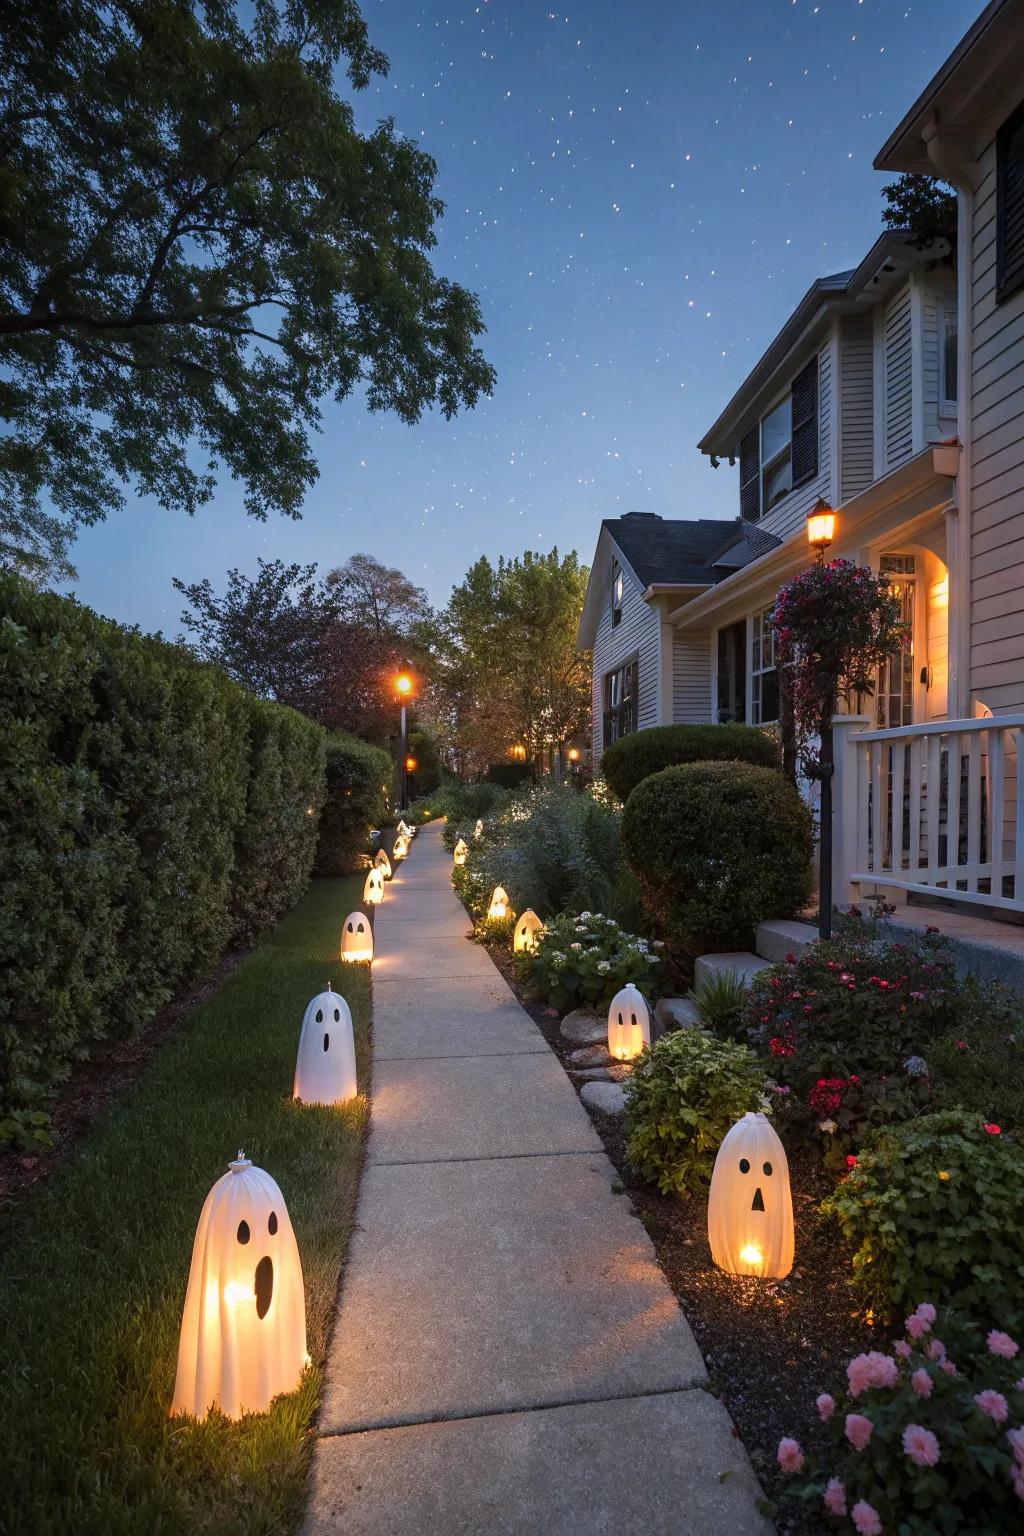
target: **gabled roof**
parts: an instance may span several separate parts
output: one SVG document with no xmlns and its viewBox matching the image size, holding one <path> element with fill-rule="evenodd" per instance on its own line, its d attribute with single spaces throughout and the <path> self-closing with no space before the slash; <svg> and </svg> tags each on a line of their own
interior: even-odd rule
<svg viewBox="0 0 1024 1536">
<path fill-rule="evenodd" d="M 789 381 L 820 341 L 833 314 L 856 311 L 877 302 L 904 271 L 945 253 L 945 243 L 924 253 L 915 247 L 913 231 L 903 230 L 883 233 L 856 268 L 817 278 L 697 447 L 715 460 L 734 456 L 740 437 Z"/>
<path fill-rule="evenodd" d="M 600 526 L 607 530 L 643 587 L 654 585 L 707 585 L 715 579 L 712 569 L 714 558 L 737 540 L 738 520 L 706 519 L 662 519 L 658 514 L 633 512 L 616 519 L 605 519 Z"/>
</svg>

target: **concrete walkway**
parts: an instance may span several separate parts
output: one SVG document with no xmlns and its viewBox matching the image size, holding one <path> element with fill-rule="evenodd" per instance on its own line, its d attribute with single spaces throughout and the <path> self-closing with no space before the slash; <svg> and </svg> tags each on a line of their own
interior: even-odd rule
<svg viewBox="0 0 1024 1536">
<path fill-rule="evenodd" d="M 761 1536 L 772 1528 L 755 1509 L 760 1490 L 724 1407 L 707 1392 L 703 1360 L 641 1226 L 565 1073 L 483 950 L 470 941 L 468 919 L 450 887 L 450 862 L 436 825 L 421 830 L 377 912 L 373 992 L 373 1101 L 368 1157 L 327 1371 L 305 1531 L 311 1536 L 524 1536 L 528 1533 L 684 1533 L 688 1536 Z"/>
</svg>

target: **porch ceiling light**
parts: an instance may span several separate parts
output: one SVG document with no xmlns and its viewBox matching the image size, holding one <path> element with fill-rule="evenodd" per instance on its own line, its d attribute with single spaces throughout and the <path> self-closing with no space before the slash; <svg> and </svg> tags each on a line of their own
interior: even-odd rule
<svg viewBox="0 0 1024 1536">
<path fill-rule="evenodd" d="M 823 498 L 819 497 L 807 518 L 807 536 L 809 545 L 817 549 L 821 556 L 834 539 L 836 522 L 836 513 Z"/>
</svg>

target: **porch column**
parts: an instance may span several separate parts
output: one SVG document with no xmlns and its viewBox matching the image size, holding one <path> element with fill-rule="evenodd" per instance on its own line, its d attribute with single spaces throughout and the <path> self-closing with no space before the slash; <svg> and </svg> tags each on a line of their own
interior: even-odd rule
<svg viewBox="0 0 1024 1536">
<path fill-rule="evenodd" d="M 871 728 L 872 723 L 868 716 L 836 714 L 833 719 L 833 736 L 835 769 L 833 779 L 833 902 L 839 906 L 848 905 L 857 898 L 851 880 L 861 856 L 859 844 L 862 811 L 866 816 L 866 805 L 862 805 L 861 787 L 859 783 L 858 747 L 852 739 L 855 733 Z"/>
</svg>

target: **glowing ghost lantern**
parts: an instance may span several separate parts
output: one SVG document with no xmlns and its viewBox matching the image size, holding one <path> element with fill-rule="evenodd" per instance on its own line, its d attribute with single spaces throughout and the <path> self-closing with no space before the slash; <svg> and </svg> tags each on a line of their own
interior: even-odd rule
<svg viewBox="0 0 1024 1536">
<path fill-rule="evenodd" d="M 543 922 L 532 909 L 527 909 L 520 917 L 516 923 L 513 940 L 513 948 L 515 953 L 531 952 L 536 948 L 538 935 L 543 931 Z"/>
<path fill-rule="evenodd" d="M 454 848 L 453 855 L 453 862 L 456 867 L 461 867 L 465 865 L 467 860 L 469 849 L 465 841 L 460 837 Z"/>
<path fill-rule="evenodd" d="M 787 1157 L 780 1138 L 762 1113 L 749 1112 L 729 1130 L 719 1148 L 713 1172 L 708 1205 L 708 1232 L 713 1261 L 726 1273 L 781 1279 L 791 1271 L 794 1254 L 793 1212 Z"/>
<path fill-rule="evenodd" d="M 301 1029 L 293 1087 L 293 1098 L 307 1104 L 342 1104 L 357 1095 L 357 1082 L 353 1024 L 347 1000 L 327 989 L 312 999 L 305 1012 Z"/>
<path fill-rule="evenodd" d="M 352 963 L 370 963 L 373 958 L 373 936 L 368 917 L 361 910 L 350 914 L 343 926 L 341 940 L 341 961 Z"/>
<path fill-rule="evenodd" d="M 375 906 L 381 903 L 384 897 L 385 883 L 383 872 L 378 866 L 374 865 L 369 870 L 364 885 L 363 896 L 364 904 Z"/>
<path fill-rule="evenodd" d="M 377 853 L 374 862 L 375 866 L 381 870 L 385 881 L 390 880 L 393 874 L 391 863 L 385 850 L 382 847 Z"/>
<path fill-rule="evenodd" d="M 494 888 L 487 914 L 489 918 L 506 918 L 509 914 L 509 898 L 503 887 L 499 885 Z"/>
<path fill-rule="evenodd" d="M 613 1058 L 620 1061 L 631 1060 L 640 1054 L 645 1045 L 650 1045 L 650 1013 L 645 1000 L 635 984 L 627 983 L 614 997 L 609 1008 L 608 1019 L 608 1051 Z"/>
<path fill-rule="evenodd" d="M 396 838 L 393 846 L 392 857 L 396 863 L 403 861 L 408 855 L 409 846 L 408 841 L 404 836 L 400 834 Z"/>
<path fill-rule="evenodd" d="M 405 822 L 403 817 L 397 824 L 397 831 L 399 835 L 407 839 L 411 839 L 411 830 Z"/>
<path fill-rule="evenodd" d="M 171 1415 L 186 1412 L 203 1419 L 214 1406 L 230 1418 L 266 1410 L 277 1395 L 297 1388 L 307 1358 L 303 1282 L 300 1258 L 284 1200 L 276 1181 L 240 1154 L 208 1193 L 197 1226 L 184 1307 Z"/>
<path fill-rule="evenodd" d="M 482 819 L 478 819 L 475 825 L 473 836 L 475 841 L 479 842 L 483 839 L 484 833 L 484 824 Z"/>
</svg>

